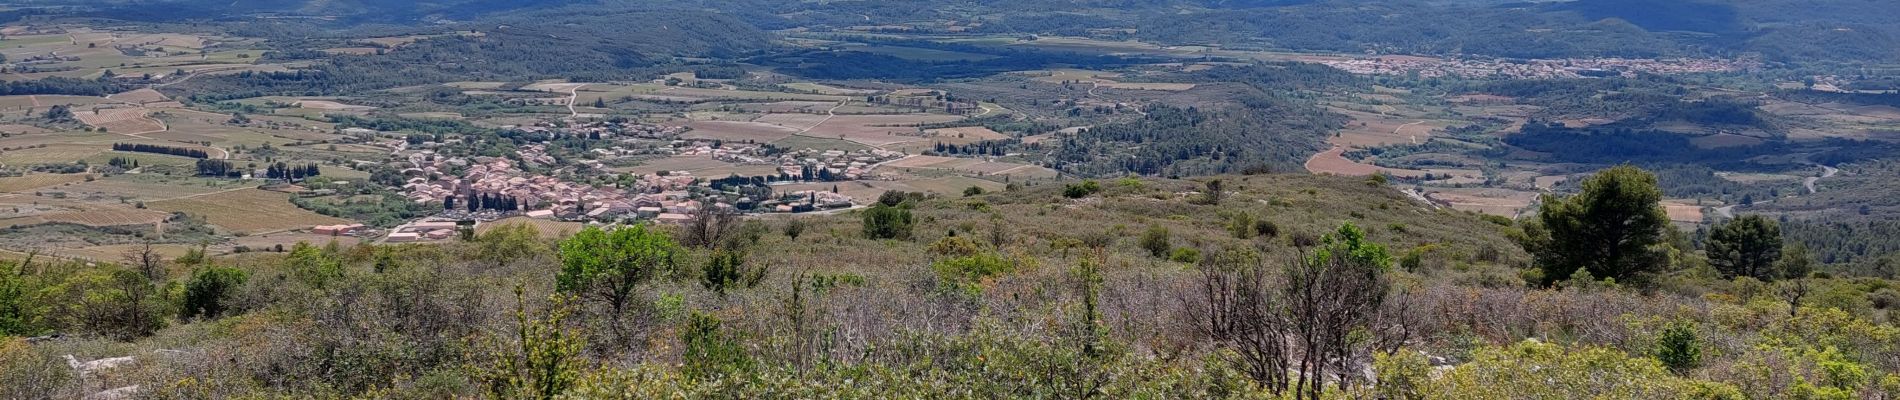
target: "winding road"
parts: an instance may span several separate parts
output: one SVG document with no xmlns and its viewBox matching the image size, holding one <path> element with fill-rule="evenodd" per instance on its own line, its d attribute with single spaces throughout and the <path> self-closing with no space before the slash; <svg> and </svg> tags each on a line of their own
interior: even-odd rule
<svg viewBox="0 0 1900 400">
<path fill-rule="evenodd" d="M 1832 166 L 1821 165 L 1823 172 L 1819 177 L 1808 177 L 1803 180 L 1803 185 L 1809 194 L 1817 193 L 1817 189 L 1816 185 L 1820 179 L 1829 178 L 1834 176 L 1840 171 Z M 1738 206 L 1736 205 L 1728 205 L 1720 207 L 1716 207 L 1710 208 L 1722 218 L 1727 219 L 1731 219 L 1735 217 L 1733 210 Z M 1766 204 L 1773 201 L 1773 199 L 1755 202 L 1757 204 Z"/>
<path fill-rule="evenodd" d="M 1809 177 L 1804 179 L 1803 184 L 1809 194 L 1817 193 L 1816 184 L 1820 179 L 1832 177 L 1840 171 L 1836 168 L 1823 165 L 1824 170 L 1823 174 L 1818 177 Z"/>
<path fill-rule="evenodd" d="M 576 104 L 578 100 L 578 91 L 583 87 L 587 85 L 585 84 L 569 87 L 570 96 L 567 102 L 567 107 L 570 112 L 570 117 L 578 118 L 579 114 L 576 109 Z"/>
</svg>

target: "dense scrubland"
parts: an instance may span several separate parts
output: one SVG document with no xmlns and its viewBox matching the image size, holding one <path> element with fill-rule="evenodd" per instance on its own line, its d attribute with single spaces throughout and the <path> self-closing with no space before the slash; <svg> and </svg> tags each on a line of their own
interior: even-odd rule
<svg viewBox="0 0 1900 400">
<path fill-rule="evenodd" d="M 1365 179 L 1284 175 L 1223 176 L 1196 180 L 1121 180 L 1027 187 L 957 198 L 892 193 L 872 207 L 840 215 L 778 219 L 738 219 L 710 214 L 682 227 L 625 226 L 610 231 L 540 232 L 523 225 L 490 230 L 464 243 L 436 245 L 306 245 L 227 258 L 139 258 L 118 264 L 78 265 L 43 259 L 8 263 L 0 285 L 0 330 L 14 336 L 0 346 L 0 375 L 7 398 L 67 398 L 137 383 L 153 398 L 280 396 L 396 398 L 907 397 L 1575 398 L 1892 398 L 1900 387 L 1891 309 L 1900 299 L 1886 278 L 1811 271 L 1803 249 L 1782 248 L 1774 221 L 1745 218 L 1694 244 L 1655 216 L 1653 176 L 1627 166 L 1605 172 L 1552 212 L 1518 221 L 1435 209 Z M 1564 226 L 1593 218 L 1615 218 L 1632 229 L 1604 246 L 1628 250 L 1608 258 L 1581 258 L 1565 244 L 1600 243 L 1606 233 Z M 86 360 L 133 355 L 135 363 L 78 373 L 62 357 Z"/>
</svg>

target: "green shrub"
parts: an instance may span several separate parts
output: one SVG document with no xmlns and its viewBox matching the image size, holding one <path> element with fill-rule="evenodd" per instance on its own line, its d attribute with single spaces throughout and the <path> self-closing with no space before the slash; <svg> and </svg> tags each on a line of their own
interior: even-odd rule
<svg viewBox="0 0 1900 400">
<path fill-rule="evenodd" d="M 1201 257 L 1199 250 L 1191 247 L 1182 247 L 1174 249 L 1168 258 L 1171 261 L 1185 263 L 1191 263 L 1198 262 Z"/>
<path fill-rule="evenodd" d="M 932 266 L 938 277 L 941 289 L 971 296 L 981 295 L 980 284 L 986 279 L 1012 271 L 1016 268 L 1014 262 L 994 253 L 986 252 L 967 256 L 946 259 L 935 262 Z"/>
<path fill-rule="evenodd" d="M 236 268 L 222 267 L 210 267 L 197 270 L 185 285 L 185 291 L 180 309 L 180 319 L 202 318 L 211 319 L 225 314 L 230 308 L 229 299 L 238 287 L 243 285 L 247 279 L 245 272 Z"/>
<path fill-rule="evenodd" d="M 890 206 L 882 204 L 878 204 L 864 211 L 863 220 L 863 232 L 866 237 L 872 239 L 907 239 L 911 237 L 913 222 L 912 214 L 910 210 Z"/>
<path fill-rule="evenodd" d="M 681 329 L 681 339 L 685 346 L 683 357 L 685 362 L 681 369 L 682 374 L 690 377 L 703 378 L 744 373 L 753 370 L 754 362 L 731 332 L 723 329 L 721 320 L 715 316 L 704 312 L 694 312 L 688 319 L 686 326 Z"/>
<path fill-rule="evenodd" d="M 1153 257 L 1160 258 L 1167 258 L 1170 254 L 1171 247 L 1170 240 L 1170 233 L 1167 228 L 1156 225 L 1151 225 L 1143 234 L 1140 239 L 1139 243 L 1141 247 L 1149 252 Z"/>
<path fill-rule="evenodd" d="M 1700 341 L 1697 327 L 1693 323 L 1686 321 L 1678 321 L 1668 325 L 1659 336 L 1654 353 L 1655 358 L 1662 362 L 1668 369 L 1680 375 L 1688 372 L 1699 366 L 1702 358 Z"/>
<path fill-rule="evenodd" d="M 1089 196 L 1100 192 L 1102 189 L 1099 183 L 1093 180 L 1085 180 L 1079 183 L 1066 185 L 1062 195 L 1069 198 L 1077 199 Z"/>
</svg>

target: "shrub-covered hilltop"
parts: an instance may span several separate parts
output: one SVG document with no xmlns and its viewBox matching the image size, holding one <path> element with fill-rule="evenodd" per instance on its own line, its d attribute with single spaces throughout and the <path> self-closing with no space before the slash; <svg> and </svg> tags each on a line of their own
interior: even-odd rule
<svg viewBox="0 0 1900 400">
<path fill-rule="evenodd" d="M 146 398 L 1205 398 L 1566 398 L 1671 399 L 1893 398 L 1900 393 L 1900 336 L 1887 311 L 1900 301 L 1889 280 L 1828 275 L 1809 266 L 1802 249 L 1782 246 L 1774 220 L 1744 217 L 1695 241 L 1660 220 L 1652 175 L 1621 166 L 1597 175 L 1574 197 L 1545 199 L 1545 211 L 1514 221 L 1437 209 L 1373 180 L 1298 175 L 1229 176 L 1191 180 L 1103 180 L 936 198 L 894 192 L 870 208 L 800 219 L 738 219 L 711 213 L 685 226 L 540 233 L 526 225 L 488 229 L 461 244 L 339 247 L 316 244 L 228 258 L 134 256 L 121 265 L 84 266 L 43 259 L 0 264 L 1 399 L 74 398 L 125 387 Z"/>
</svg>

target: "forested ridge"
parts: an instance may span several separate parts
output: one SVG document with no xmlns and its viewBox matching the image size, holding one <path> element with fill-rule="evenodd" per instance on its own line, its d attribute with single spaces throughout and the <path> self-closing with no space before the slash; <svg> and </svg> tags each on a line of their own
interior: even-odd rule
<svg viewBox="0 0 1900 400">
<path fill-rule="evenodd" d="M 165 90 L 215 100 L 275 95 L 328 95 L 351 94 L 402 86 L 472 80 L 525 81 L 560 78 L 579 81 L 642 80 L 662 73 L 688 69 L 674 57 L 726 57 L 767 48 L 766 34 L 729 16 L 697 11 L 632 11 L 597 13 L 547 11 L 496 18 L 481 35 L 447 35 L 423 40 L 380 55 L 334 56 L 313 50 L 288 48 L 264 54 L 271 61 L 315 61 L 310 67 L 284 72 L 251 72 L 203 77 Z M 549 20 L 568 21 L 560 26 L 538 23 Z"/>
</svg>

